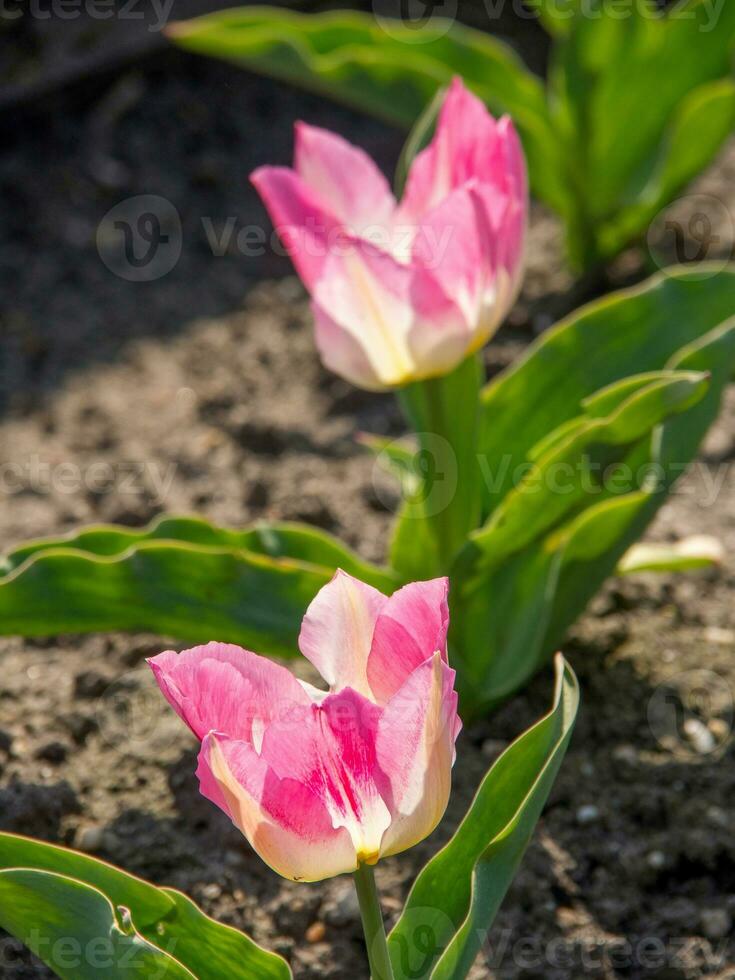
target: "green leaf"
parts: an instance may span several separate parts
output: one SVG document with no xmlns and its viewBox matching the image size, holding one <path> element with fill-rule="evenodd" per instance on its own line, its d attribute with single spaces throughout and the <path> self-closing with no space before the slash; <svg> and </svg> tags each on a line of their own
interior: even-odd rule
<svg viewBox="0 0 735 980">
<path fill-rule="evenodd" d="M 492 707 L 528 680 L 563 639 L 564 633 L 650 520 L 672 482 L 668 473 L 659 471 L 655 434 L 664 418 L 703 402 L 709 385 L 701 373 L 662 371 L 623 380 L 584 400 L 587 415 L 560 426 L 561 436 L 552 433 L 541 445 L 550 447 L 535 456 L 536 472 L 532 482 L 525 481 L 504 500 L 484 529 L 475 533 L 455 571 L 451 636 L 462 666 L 459 681 L 465 715 Z M 709 362 L 722 358 L 720 331 L 715 330 L 707 345 Z M 730 332 L 730 362 L 735 361 L 735 334 Z"/>
<path fill-rule="evenodd" d="M 458 668 L 458 680 L 463 717 L 472 718 L 492 709 L 529 680 L 562 641 L 565 632 L 606 577 L 612 573 L 620 556 L 640 532 L 640 522 L 650 502 L 650 495 L 640 492 L 598 501 L 539 541 L 534 541 L 502 562 L 475 576 L 453 576 L 451 641 L 454 661 Z"/>
<path fill-rule="evenodd" d="M 702 171 L 714 158 L 726 139 L 730 136 L 735 128 L 735 79 L 727 78 L 700 86 L 687 95 L 678 106 L 665 138 L 662 152 L 653 177 L 643 193 L 646 202 L 650 201 L 650 211 L 657 209 L 670 200 L 694 177 Z"/>
<path fill-rule="evenodd" d="M 339 561 L 343 569 L 367 581 L 386 582 L 386 573 L 360 558 L 335 537 L 308 525 L 286 522 L 259 522 L 241 531 L 215 526 L 201 517 L 162 515 L 140 531 L 113 525 L 96 525 L 56 538 L 45 538 L 25 543 L 13 549 L 0 560 L 0 573 L 9 573 L 32 557 L 56 547 L 69 548 L 100 557 L 121 557 L 132 547 L 140 544 L 160 541 L 236 550 L 245 550 L 275 558 L 289 558 L 329 568 Z"/>
<path fill-rule="evenodd" d="M 175 908 L 174 902 L 161 890 L 139 878 L 98 859 L 55 845 L 30 838 L 3 832 L 0 836 L 0 870 L 20 867 L 50 872 L 79 880 L 95 888 L 107 896 L 114 906 L 123 906 L 135 910 L 137 927 L 146 927 L 169 915 Z"/>
<path fill-rule="evenodd" d="M 271 7 L 246 7 L 209 15 L 174 25 L 167 31 L 171 40 L 192 51 L 220 58 L 309 89 L 409 129 L 429 105 L 440 88 L 448 85 L 454 75 L 460 75 L 496 114 L 510 113 L 519 129 L 531 164 L 532 182 L 537 193 L 550 204 L 562 210 L 566 205 L 567 189 L 559 163 L 555 135 L 549 119 L 542 84 L 523 64 L 511 48 L 485 33 L 454 22 L 436 19 L 420 30 L 393 19 L 387 24 L 372 15 L 343 10 L 310 15 Z"/>
<path fill-rule="evenodd" d="M 705 397 L 709 382 L 708 376 L 702 372 L 669 372 L 630 393 L 608 416 L 586 419 L 565 437 L 559 439 L 537 458 L 531 451 L 532 469 L 505 498 L 485 525 L 471 535 L 471 541 L 485 556 L 485 561 L 495 565 L 551 528 L 570 512 L 589 502 L 590 495 L 604 493 L 608 470 L 616 463 L 623 462 L 633 446 L 642 439 L 648 440 L 654 428 L 670 416 L 687 410 Z"/>
<path fill-rule="evenodd" d="M 735 128 L 735 80 L 725 79 L 698 87 L 679 104 L 663 137 L 653 171 L 634 204 L 622 207 L 599 230 L 600 247 L 603 254 L 613 256 L 640 233 L 685 186 L 711 163 L 727 138 Z"/>
<path fill-rule="evenodd" d="M 409 128 L 433 97 L 438 87 L 451 81 L 452 75 L 461 74 L 471 83 L 477 83 L 505 105 L 513 104 L 521 117 L 530 114 L 545 118 L 542 84 L 526 70 L 512 49 L 481 31 L 439 19 L 421 31 L 392 19 L 388 29 L 375 17 L 353 11 L 334 11 L 317 14 L 303 14 L 279 8 L 254 6 L 233 9 L 174 24 L 167 33 L 172 41 L 190 50 L 230 60 L 283 79 L 325 93 L 377 115 L 384 115 Z"/>
<path fill-rule="evenodd" d="M 460 980 L 467 975 L 516 872 L 552 786 L 568 744 L 576 716 L 579 700 L 578 684 L 571 669 L 559 655 L 556 665 L 556 686 L 552 711 L 513 743 L 495 763 L 480 785 L 476 796 L 454 837 L 422 870 L 410 892 L 404 909 L 388 940 L 397 980 L 420 976 L 429 980 Z"/>
<path fill-rule="evenodd" d="M 152 941 L 159 941 L 166 949 L 169 942 L 177 958 L 183 962 L 199 980 L 251 980 L 256 977 L 260 980 L 291 980 L 292 974 L 288 964 L 278 955 L 268 952 L 256 944 L 245 934 L 231 927 L 219 923 L 204 914 L 191 899 L 182 893 L 171 889 L 160 889 L 174 902 L 175 912 L 146 933 Z"/>
<path fill-rule="evenodd" d="M 119 630 L 144 630 L 201 643 L 213 638 L 238 643 L 272 655 L 295 656 L 301 620 L 308 603 L 339 567 L 387 592 L 397 583 L 392 574 L 362 561 L 334 538 L 316 530 L 293 524 L 259 525 L 242 532 L 221 529 L 195 518 L 166 518 L 139 532 L 111 527 L 95 527 L 68 538 L 33 542 L 12 551 L 5 559 L 6 574 L 0 578 L 0 632 L 5 635 L 52 635 L 56 633 Z"/>
<path fill-rule="evenodd" d="M 486 513 L 490 513 L 500 504 L 517 479 L 518 471 L 528 464 L 532 448 L 556 428 L 583 414 L 583 401 L 604 388 L 626 378 L 671 367 L 670 360 L 685 347 L 735 315 L 735 266 L 721 270 L 703 265 L 694 270 L 683 267 L 671 268 L 638 286 L 609 295 L 578 310 L 533 343 L 519 360 L 489 383 L 483 391 L 481 429 L 478 451 L 484 476 Z"/>
<path fill-rule="evenodd" d="M 693 458 L 706 432 L 718 414 L 724 388 L 731 378 L 735 359 L 735 318 L 681 350 L 670 362 L 670 367 L 709 370 L 711 377 L 708 391 L 704 399 L 687 412 L 670 420 L 652 434 L 651 444 L 629 460 L 632 471 L 651 469 L 657 480 L 639 501 L 635 494 L 630 495 L 632 512 L 620 514 L 624 522 L 620 532 L 608 527 L 609 515 L 587 511 L 591 525 L 566 556 L 553 599 L 552 613 L 542 647 L 547 656 L 560 643 L 569 626 L 581 613 L 604 579 L 613 572 L 625 553 L 642 534 L 666 499 L 668 492 Z M 579 541 L 587 543 L 581 549 Z"/>
<path fill-rule="evenodd" d="M 667 543 L 638 543 L 628 550 L 618 564 L 616 571 L 620 576 L 642 572 L 678 572 L 707 567 L 721 564 L 724 557 L 724 548 L 719 539 L 706 535 L 693 535 L 678 541 Z"/>
<path fill-rule="evenodd" d="M 650 220 L 714 155 L 731 130 L 732 98 L 729 85 L 713 87 L 732 78 L 732 55 L 735 38 L 735 7 L 725 3 L 716 11 L 704 0 L 690 0 L 664 13 L 647 0 L 637 0 L 622 18 L 614 0 L 600 0 L 574 17 L 569 30 L 554 47 L 550 83 L 550 100 L 574 203 L 569 223 L 569 250 L 577 266 L 584 269 L 611 257 L 644 232 Z"/>
<path fill-rule="evenodd" d="M 679 270 L 636 289 L 598 302 L 575 315 L 536 343 L 523 360 L 485 388 L 483 456 L 490 516 L 458 558 L 452 573 L 450 646 L 458 671 L 463 713 L 468 716 L 492 707 L 529 679 L 561 643 L 568 628 L 650 522 L 672 486 L 690 462 L 719 409 L 722 393 L 735 367 L 735 294 L 731 269 L 700 284 Z M 609 468 L 607 478 L 596 477 L 591 464 Z M 531 464 L 536 480 L 520 476 Z M 565 483 L 560 489 L 555 480 L 561 468 Z M 632 367 L 644 371 L 627 377 L 623 373 Z M 517 422 L 521 405 L 523 424 Z"/>
<path fill-rule="evenodd" d="M 5 917 L 4 902 L 0 899 L 0 924 L 27 944 L 63 977 L 68 976 L 80 980 L 88 976 L 100 977 L 103 973 L 61 972 L 33 946 L 33 935 L 39 932 L 44 938 L 53 927 L 88 949 L 94 938 L 107 937 L 112 924 L 109 911 L 117 909 L 116 921 L 121 919 L 119 909 L 127 909 L 137 944 L 147 951 L 147 943 L 160 948 L 176 960 L 184 972 L 170 972 L 171 977 L 194 976 L 201 980 L 218 980 L 225 975 L 230 980 L 290 980 L 291 971 L 283 959 L 262 949 L 246 935 L 207 916 L 185 895 L 172 889 L 160 888 L 100 860 L 68 849 L 7 833 L 0 833 L 0 897 L 4 887 L 13 888 L 14 918 Z M 33 890 L 43 897 L 41 907 L 23 892 L 13 876 L 23 874 L 22 887 L 32 884 Z M 57 902 L 83 917 L 79 924 L 74 917 L 64 920 L 65 910 L 54 908 Z M 133 976 L 132 963 L 128 974 L 120 964 L 116 973 L 103 972 L 105 976 Z M 122 945 L 127 956 L 132 955 L 127 937 Z M 53 939 L 43 943 L 48 948 Z M 1 883 L 13 880 L 12 886 Z"/>
<path fill-rule="evenodd" d="M 12 869 L 0 872 L 0 926 L 23 942 L 63 980 L 96 980 L 103 975 L 110 978 L 163 977 L 173 980 L 191 980 L 195 976 L 175 959 L 140 936 L 126 918 L 122 909 L 116 910 L 108 899 L 95 888 L 61 875 L 29 869 Z"/>
</svg>

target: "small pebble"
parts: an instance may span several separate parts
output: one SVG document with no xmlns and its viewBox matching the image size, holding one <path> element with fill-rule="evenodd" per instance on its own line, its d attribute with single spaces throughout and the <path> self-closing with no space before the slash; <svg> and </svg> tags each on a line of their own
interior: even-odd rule
<svg viewBox="0 0 735 980">
<path fill-rule="evenodd" d="M 82 828 L 77 831 L 76 840 L 76 845 L 81 851 L 88 852 L 96 852 L 101 848 L 104 840 L 104 828 L 95 825 L 91 825 Z"/>
<path fill-rule="evenodd" d="M 647 863 L 649 867 L 655 870 L 660 870 L 664 868 L 666 864 L 666 856 L 661 850 L 653 850 L 647 856 Z"/>
<path fill-rule="evenodd" d="M 710 643 L 720 645 L 735 645 L 735 631 L 729 629 L 713 626 L 705 628 L 704 635 L 705 640 Z"/>
<path fill-rule="evenodd" d="M 220 897 L 222 893 L 221 886 L 216 883 L 212 883 L 205 886 L 202 890 L 202 895 L 209 900 L 214 900 Z"/>
<path fill-rule="evenodd" d="M 716 747 L 716 741 L 711 731 L 699 719 L 693 718 L 689 718 L 685 720 L 683 728 L 685 735 L 697 754 L 704 755 L 708 754 L 714 751 Z"/>
<path fill-rule="evenodd" d="M 612 754 L 615 759 L 630 765 L 635 765 L 638 761 L 638 754 L 634 746 L 627 744 L 621 744 L 623 745 L 616 746 Z"/>
<path fill-rule="evenodd" d="M 578 808 L 576 812 L 576 820 L 581 825 L 587 825 L 596 822 L 600 817 L 600 811 L 598 807 L 589 803 Z"/>
<path fill-rule="evenodd" d="M 315 922 L 307 929 L 305 938 L 310 944 L 314 944 L 324 941 L 326 934 L 326 927 L 322 921 Z"/>
<path fill-rule="evenodd" d="M 703 931 L 706 937 L 712 940 L 717 940 L 722 939 L 729 934 L 733 924 L 731 917 L 727 910 L 723 908 L 714 908 L 701 911 L 700 919 Z"/>
<path fill-rule="evenodd" d="M 360 917 L 360 911 L 358 898 L 354 887 L 351 882 L 335 888 L 333 895 L 328 901 L 324 903 L 322 913 L 324 918 L 329 924 L 340 928 L 359 921 Z"/>
</svg>

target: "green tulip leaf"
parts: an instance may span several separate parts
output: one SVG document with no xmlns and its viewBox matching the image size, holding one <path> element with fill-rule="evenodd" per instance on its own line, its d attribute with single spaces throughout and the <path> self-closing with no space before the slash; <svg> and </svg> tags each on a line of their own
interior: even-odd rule
<svg viewBox="0 0 735 980">
<path fill-rule="evenodd" d="M 452 570 L 450 647 L 458 672 L 463 714 L 471 716 L 493 707 L 529 679 L 544 664 L 605 579 L 616 572 L 619 563 L 644 532 L 675 482 L 694 458 L 703 437 L 719 410 L 723 391 L 735 368 L 735 278 L 730 268 L 703 281 L 679 269 L 639 287 L 591 304 L 537 341 L 520 362 L 492 381 L 483 394 L 484 433 L 480 463 L 484 471 L 488 517 L 459 555 Z M 523 405 L 523 426 L 517 423 L 517 405 Z M 637 362 L 642 372 L 625 374 Z M 693 564 L 679 560 L 679 571 Z"/>
<path fill-rule="evenodd" d="M 205 915 L 188 897 L 173 889 L 161 888 L 95 858 L 61 847 L 7 833 L 0 833 L 0 926 L 21 940 L 61 977 L 76 980 L 104 977 L 195 977 L 199 980 L 253 980 L 291 980 L 291 972 L 285 960 L 260 948 L 248 936 Z"/>
<path fill-rule="evenodd" d="M 196 52 L 221 58 L 310 89 L 409 128 L 419 120 L 399 167 L 397 185 L 403 185 L 408 163 L 426 135 L 436 108 L 431 102 L 454 75 L 461 75 L 495 114 L 510 113 L 519 129 L 528 158 L 532 190 L 566 221 L 569 257 L 574 266 L 583 271 L 613 257 L 630 242 L 642 237 L 652 218 L 713 159 L 735 125 L 733 54 L 735 46 L 735 4 L 713 4 L 707 0 L 685 0 L 662 12 L 652 0 L 636 0 L 621 12 L 617 0 L 592 0 L 592 4 L 527 0 L 553 39 L 546 92 L 541 81 L 525 68 L 510 47 L 480 31 L 433 16 L 422 27 L 349 11 L 303 14 L 278 8 L 256 7 L 224 11 L 172 26 L 168 34 L 175 43 Z"/>
<path fill-rule="evenodd" d="M 482 782 L 467 813 L 452 839 L 421 871 L 410 892 L 404 910 L 388 939 L 396 980 L 420 977 L 430 980 L 461 980 L 468 974 L 522 859 L 552 786 L 571 737 L 579 702 L 578 683 L 569 665 L 559 656 L 556 663 L 556 684 L 553 706 L 549 714 L 517 739 L 494 764 Z"/>
<path fill-rule="evenodd" d="M 715 8 L 704 0 L 688 0 L 671 6 L 665 13 L 647 0 L 636 0 L 621 18 L 613 0 L 596 0 L 592 8 L 581 9 L 554 47 L 549 82 L 551 112 L 564 147 L 562 151 L 576 203 L 568 227 L 568 247 L 573 264 L 580 270 L 611 258 L 644 233 L 652 217 L 711 160 L 732 131 L 734 107 L 732 89 L 735 8 L 731 3 Z"/>
<path fill-rule="evenodd" d="M 338 567 L 390 593 L 398 580 L 390 573 L 361 560 L 336 539 L 314 529 L 293 524 L 259 525 L 241 532 L 222 529 L 195 518 L 164 518 L 140 532 L 105 526 L 87 529 L 65 538 L 36 541 L 13 550 L 4 559 L 0 581 L 0 633 L 30 635 L 114 630 L 149 631 L 193 642 L 205 642 L 213 638 L 236 643 L 273 655 L 295 656 L 301 620 L 309 603 Z"/>
<path fill-rule="evenodd" d="M 724 557 L 724 549 L 720 540 L 708 535 L 693 535 L 678 541 L 669 543 L 638 543 L 628 550 L 618 564 L 616 571 L 619 576 L 644 572 L 678 572 L 721 565 Z"/>
<path fill-rule="evenodd" d="M 542 83 L 523 64 L 511 48 L 485 33 L 455 22 L 435 18 L 424 28 L 415 28 L 396 19 L 388 20 L 351 11 L 304 14 L 279 8 L 255 6 L 223 11 L 171 26 L 169 39 L 188 50 L 226 60 L 317 92 L 409 129 L 455 75 L 460 75 L 496 114 L 510 113 L 520 132 L 531 164 L 532 180 L 537 193 L 561 211 L 567 206 L 568 191 L 559 166 L 549 162 L 557 156 L 557 145 L 545 103 Z"/>
<path fill-rule="evenodd" d="M 695 269 L 674 267 L 631 289 L 613 293 L 578 310 L 534 342 L 517 361 L 488 384 L 482 394 L 482 420 L 478 451 L 484 476 L 485 510 L 488 514 L 498 507 L 530 460 L 533 448 L 560 426 L 583 415 L 585 400 L 619 382 L 637 378 L 642 374 L 681 367 L 671 362 L 682 350 L 735 316 L 735 267 L 700 266 Z M 733 364 L 716 360 L 712 367 L 732 372 Z M 719 399 L 719 388 L 710 386 L 711 398 Z M 518 417 L 522 405 L 522 425 Z M 693 454 L 679 462 L 689 462 Z"/>
<path fill-rule="evenodd" d="M 65 876 L 26 868 L 15 868 L 0 872 L 0 926 L 23 942 L 63 980 L 96 980 L 102 975 L 112 978 L 130 978 L 138 976 L 169 978 L 173 980 L 192 980 L 195 976 L 171 955 L 147 941 L 136 931 L 126 910 L 121 907 L 115 908 L 104 894 L 92 887 Z"/>
<path fill-rule="evenodd" d="M 531 453 L 532 466 L 529 472 L 506 497 L 483 527 L 471 535 L 471 542 L 485 553 L 487 563 L 497 563 L 550 529 L 570 512 L 588 503 L 592 494 L 604 494 L 609 471 L 616 475 L 614 465 L 624 461 L 632 448 L 642 439 L 649 440 L 653 430 L 669 417 L 687 410 L 705 397 L 709 383 L 709 376 L 702 372 L 670 372 L 628 395 L 607 417 L 589 419 L 557 441 L 537 458 Z"/>
</svg>

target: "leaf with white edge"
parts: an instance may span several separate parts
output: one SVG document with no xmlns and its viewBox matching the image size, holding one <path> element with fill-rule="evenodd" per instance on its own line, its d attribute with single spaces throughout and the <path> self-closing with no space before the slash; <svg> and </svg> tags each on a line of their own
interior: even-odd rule
<svg viewBox="0 0 735 980">
<path fill-rule="evenodd" d="M 169 953 L 186 969 L 186 976 L 194 976 L 200 980 L 251 980 L 255 975 L 260 980 L 291 980 L 291 970 L 282 958 L 261 948 L 242 932 L 217 922 L 204 914 L 187 896 L 173 889 L 161 888 L 96 858 L 65 848 L 13 834 L 0 833 L 0 880 L 12 870 L 23 869 L 35 875 L 46 873 L 51 878 L 79 883 L 94 893 L 93 897 L 72 888 L 71 895 L 81 895 L 91 908 L 101 911 L 100 928 L 105 928 L 108 922 L 106 906 L 94 896 L 102 896 L 113 909 L 127 909 L 126 916 L 142 943 L 147 942 Z M 34 929 L 40 924 L 34 919 L 14 918 L 14 930 L 5 922 L 0 901 L 0 924 L 30 946 Z M 74 942 L 81 942 L 79 930 L 71 923 L 65 926 Z M 104 973 L 105 977 L 128 976 L 127 973 Z M 28 905 L 28 916 L 41 912 Z M 81 980 L 84 974 L 68 974 Z M 56 882 L 54 886 L 59 891 L 62 887 Z"/>
<path fill-rule="evenodd" d="M 399 584 L 393 573 L 363 561 L 338 540 L 315 529 L 295 524 L 263 524 L 241 531 L 218 528 L 201 519 L 167 517 L 138 532 L 109 526 L 94 527 L 64 538 L 35 541 L 15 549 L 6 556 L 0 578 L 0 635 L 51 635 L 62 632 L 149 631 L 193 642 L 206 642 L 215 637 L 273 655 L 295 657 L 301 621 L 308 604 L 339 567 L 387 593 Z"/>
<path fill-rule="evenodd" d="M 471 535 L 472 543 L 484 553 L 486 562 L 495 565 L 551 528 L 577 507 L 589 505 L 592 494 L 599 496 L 606 492 L 605 481 L 609 468 L 625 459 L 632 447 L 641 440 L 649 440 L 654 428 L 673 415 L 684 412 L 703 399 L 710 380 L 704 372 L 670 371 L 634 390 L 623 385 L 622 398 L 609 415 L 589 418 L 554 442 L 535 459 L 535 450 L 529 455 L 535 465 L 508 495 L 484 526 Z"/>
<path fill-rule="evenodd" d="M 673 267 L 635 287 L 617 292 L 582 307 L 538 338 L 517 361 L 491 381 L 482 392 L 482 423 L 478 451 L 484 475 L 486 514 L 499 505 L 514 484 L 514 475 L 528 463 L 531 449 L 557 427 L 582 415 L 584 401 L 607 386 L 642 373 L 691 367 L 674 361 L 682 350 L 735 316 L 735 265 L 722 268 L 704 263 L 694 268 Z M 706 400 L 719 398 L 718 385 L 712 386 Z M 732 363 L 721 366 L 732 373 Z M 719 352 L 720 364 L 727 351 Z M 522 425 L 518 412 L 522 405 Z"/>
<path fill-rule="evenodd" d="M 592 344 L 604 350 L 614 326 L 613 312 L 620 314 L 617 344 L 610 343 L 620 354 L 633 339 L 625 336 L 629 322 L 639 324 L 643 333 L 637 342 L 645 348 L 647 322 L 628 318 L 627 301 L 635 308 L 642 299 L 655 322 L 656 306 L 647 290 L 637 290 L 626 299 L 613 297 L 556 331 L 551 343 L 540 343 L 524 366 L 524 387 L 532 403 L 540 384 L 549 417 L 558 419 L 559 430 L 539 438 L 540 456 L 523 428 L 535 426 L 533 403 L 526 406 L 524 426 L 508 427 L 507 443 L 512 469 L 523 460 L 513 456 L 513 441 L 523 440 L 525 460 L 538 462 L 546 454 L 557 453 L 556 460 L 564 462 L 564 450 L 592 420 L 612 416 L 627 402 L 676 377 L 670 372 L 703 372 L 708 375 L 707 392 L 696 404 L 654 426 L 634 444 L 622 444 L 613 472 L 621 471 L 626 484 L 588 482 L 586 492 L 571 510 L 555 499 L 543 482 L 528 498 L 531 518 L 524 520 L 525 499 L 511 488 L 485 527 L 481 563 L 471 543 L 461 554 L 452 573 L 450 645 L 458 668 L 463 712 L 470 715 L 489 709 L 527 681 L 561 643 L 567 630 L 631 546 L 638 540 L 693 456 L 719 410 L 723 392 L 735 365 L 735 319 L 713 326 L 704 306 L 716 299 L 716 289 L 702 293 L 699 310 L 689 310 L 686 325 L 692 339 L 661 360 L 660 370 L 613 382 L 595 391 L 582 391 L 582 385 L 600 377 Z M 544 390 L 553 379 L 557 355 L 567 370 L 555 379 L 559 386 L 579 385 L 578 410 L 572 417 L 555 416 L 556 389 Z M 664 289 L 665 307 L 677 293 L 686 308 L 691 284 L 674 283 L 672 297 L 668 280 Z M 592 332 L 584 341 L 586 360 L 571 359 L 569 352 L 579 346 L 582 323 Z M 501 400 L 496 402 L 499 439 L 505 431 Z M 666 343 L 680 322 L 672 310 Z M 721 296 L 724 310 L 733 308 L 733 293 Z M 698 315 L 711 329 L 700 333 L 696 320 Z M 503 514 L 514 515 L 512 528 L 499 518 Z M 506 381 L 522 380 L 511 370 Z M 542 533 L 530 535 L 532 526 Z"/>
<path fill-rule="evenodd" d="M 172 955 L 146 940 L 137 932 L 127 911 L 122 907 L 115 908 L 105 895 L 93 887 L 63 875 L 26 868 L 14 868 L 0 871 L 0 926 L 25 944 L 63 980 L 97 980 L 101 976 L 119 980 L 142 976 L 165 978 L 169 980 L 191 980 L 196 977 Z"/>
<path fill-rule="evenodd" d="M 638 543 L 628 550 L 618 564 L 616 572 L 619 576 L 643 572 L 678 572 L 721 565 L 725 556 L 725 550 L 721 540 L 709 535 L 693 535 L 678 541 L 667 543 Z"/>
<path fill-rule="evenodd" d="M 687 184 L 711 163 L 727 138 L 735 129 L 735 80 L 723 79 L 699 87 L 690 93 L 679 106 L 661 143 L 655 168 L 634 203 L 619 207 L 608 221 L 600 224 L 598 231 L 601 253 L 612 257 L 640 233 Z M 689 229 L 696 238 L 697 229 L 694 225 Z"/>
<path fill-rule="evenodd" d="M 170 39 L 187 50 L 216 57 L 303 87 L 409 129 L 429 105 L 437 92 L 459 74 L 496 115 L 510 114 L 521 135 L 530 166 L 531 180 L 537 194 L 561 212 L 568 206 L 568 189 L 560 163 L 558 141 L 550 120 L 541 80 L 527 69 L 511 47 L 482 31 L 434 16 L 423 28 L 392 19 L 388 29 L 380 17 L 346 10 L 309 14 L 273 7 L 254 6 L 226 10 L 172 25 L 167 32 Z"/>
<path fill-rule="evenodd" d="M 388 940 L 396 980 L 420 977 L 430 980 L 461 980 L 468 974 L 517 870 L 549 794 L 570 739 L 579 703 L 579 687 L 570 667 L 559 654 L 556 663 L 556 683 L 552 711 L 522 735 L 500 756 L 483 780 L 464 819 L 448 844 L 422 869 L 411 890 L 402 913 Z"/>
<path fill-rule="evenodd" d="M 451 644 L 469 654 L 459 662 L 455 651 L 452 660 L 463 669 L 457 672 L 463 717 L 469 719 L 493 708 L 529 680 L 562 641 L 568 625 L 580 614 L 603 580 L 612 573 L 622 553 L 639 534 L 652 498 L 647 493 L 632 493 L 598 502 L 538 542 L 532 543 L 486 573 L 463 582 L 458 575 L 453 578 Z"/>
</svg>

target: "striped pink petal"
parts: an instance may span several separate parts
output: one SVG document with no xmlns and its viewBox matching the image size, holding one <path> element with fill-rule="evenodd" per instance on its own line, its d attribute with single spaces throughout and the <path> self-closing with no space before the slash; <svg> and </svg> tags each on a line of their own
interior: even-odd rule
<svg viewBox="0 0 735 980">
<path fill-rule="evenodd" d="M 390 224 L 396 203 L 387 180 L 369 156 L 340 136 L 324 129 L 298 123 L 296 127 L 296 135 L 294 167 L 298 175 L 329 211 L 348 229 L 357 235 L 374 226 L 386 228 Z"/>
<path fill-rule="evenodd" d="M 412 583 L 395 592 L 386 603 L 376 621 L 367 668 L 367 676 L 374 698 L 380 702 L 385 702 L 395 694 L 415 669 L 438 652 L 443 659 L 447 659 L 447 634 L 449 622 L 448 597 L 448 581 L 445 577 L 428 581 Z"/>
<path fill-rule="evenodd" d="M 202 794 L 227 814 L 267 864 L 287 879 L 313 881 L 350 871 L 410 846 L 432 831 L 446 807 L 458 722 L 452 670 L 446 664 L 447 580 L 411 584 L 389 598 L 341 571 L 316 597 L 305 616 L 300 639 L 302 650 L 321 671 L 331 690 L 321 693 L 297 681 L 286 669 L 233 645 L 213 643 L 177 654 L 170 650 L 149 661 L 163 694 L 202 742 L 197 773 Z"/>
</svg>

